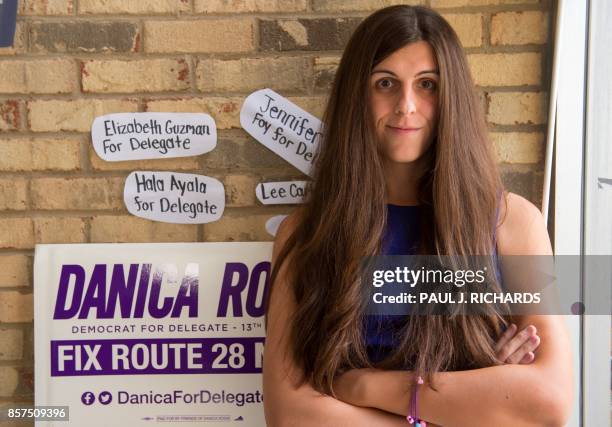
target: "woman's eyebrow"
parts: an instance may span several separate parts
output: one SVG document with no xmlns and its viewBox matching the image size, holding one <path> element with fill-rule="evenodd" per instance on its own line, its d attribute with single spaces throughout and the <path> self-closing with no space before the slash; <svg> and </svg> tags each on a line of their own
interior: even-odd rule
<svg viewBox="0 0 612 427">
<path fill-rule="evenodd" d="M 430 73 L 439 76 L 439 72 L 436 68 L 431 70 L 425 70 L 421 71 L 416 74 L 415 73 L 415 77 L 423 74 L 427 74 Z M 385 73 L 393 75 L 393 76 L 397 77 L 396 73 L 392 71 L 384 69 L 380 69 L 378 70 L 373 70 L 371 74 L 381 73 Z"/>
<path fill-rule="evenodd" d="M 429 73 L 434 74 L 439 76 L 439 71 L 436 69 L 432 69 L 434 70 L 425 70 L 421 71 L 414 76 L 418 76 L 420 75 Z"/>
<path fill-rule="evenodd" d="M 381 73 L 385 73 L 390 74 L 396 77 L 398 76 L 393 72 L 389 70 L 384 69 L 380 69 L 378 70 L 373 70 L 371 74 Z"/>
</svg>

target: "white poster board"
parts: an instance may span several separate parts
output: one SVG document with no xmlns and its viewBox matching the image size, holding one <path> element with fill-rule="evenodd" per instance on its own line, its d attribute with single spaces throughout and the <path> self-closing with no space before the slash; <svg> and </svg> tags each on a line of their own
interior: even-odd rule
<svg viewBox="0 0 612 427">
<path fill-rule="evenodd" d="M 34 272 L 35 346 L 35 405 L 69 406 L 69 422 L 36 422 L 46 426 L 149 426 L 153 424 L 199 426 L 212 422 L 233 426 L 264 426 L 261 373 L 265 330 L 263 322 L 265 289 L 270 271 L 271 242 L 240 243 L 36 245 Z"/>
</svg>

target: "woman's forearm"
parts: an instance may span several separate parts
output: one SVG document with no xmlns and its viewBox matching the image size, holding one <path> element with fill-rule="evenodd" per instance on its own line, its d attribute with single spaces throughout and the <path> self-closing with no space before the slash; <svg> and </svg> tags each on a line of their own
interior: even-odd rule
<svg viewBox="0 0 612 427">
<path fill-rule="evenodd" d="M 369 427 L 373 426 L 388 427 L 406 427 L 407 423 L 405 416 L 394 414 L 375 408 L 369 408 L 352 405 L 324 395 L 314 396 L 310 392 L 308 396 L 286 395 L 280 400 L 269 400 L 265 403 L 266 407 L 266 423 L 268 427 L 283 427 L 287 426 L 298 427 Z"/>
<path fill-rule="evenodd" d="M 561 393 L 555 394 L 555 390 L 534 366 L 522 365 L 501 365 L 481 369 L 452 372 L 442 372 L 434 375 L 437 392 L 425 384 L 419 386 L 417 407 L 419 417 L 431 422 L 445 426 L 506 426 L 561 425 L 566 415 L 568 404 Z M 412 372 L 371 370 L 367 373 L 364 399 L 363 404 L 404 416 L 408 413 L 411 393 L 409 385 L 412 380 Z"/>
</svg>

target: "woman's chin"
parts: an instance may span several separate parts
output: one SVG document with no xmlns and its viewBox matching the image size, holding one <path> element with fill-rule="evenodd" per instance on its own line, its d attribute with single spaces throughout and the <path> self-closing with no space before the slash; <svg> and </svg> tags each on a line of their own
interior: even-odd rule
<svg viewBox="0 0 612 427">
<path fill-rule="evenodd" d="M 401 153 L 397 153 L 387 154 L 386 158 L 388 162 L 392 163 L 403 164 L 411 164 L 416 162 L 422 158 L 422 153 L 418 153 L 410 152 L 408 153 L 405 152 Z"/>
</svg>

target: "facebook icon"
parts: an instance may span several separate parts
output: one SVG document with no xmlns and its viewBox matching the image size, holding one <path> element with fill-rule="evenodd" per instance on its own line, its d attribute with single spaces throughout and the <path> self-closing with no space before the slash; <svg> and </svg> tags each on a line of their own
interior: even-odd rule
<svg viewBox="0 0 612 427">
<path fill-rule="evenodd" d="M 94 403 L 95 401 L 95 395 L 91 392 L 87 391 L 83 393 L 81 397 L 81 400 L 84 405 L 88 406 Z"/>
<path fill-rule="evenodd" d="M 17 10 L 17 0 L 0 0 L 0 47 L 8 47 L 13 45 L 15 31 Z"/>
</svg>

